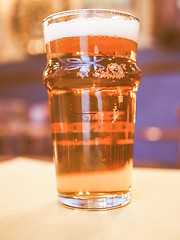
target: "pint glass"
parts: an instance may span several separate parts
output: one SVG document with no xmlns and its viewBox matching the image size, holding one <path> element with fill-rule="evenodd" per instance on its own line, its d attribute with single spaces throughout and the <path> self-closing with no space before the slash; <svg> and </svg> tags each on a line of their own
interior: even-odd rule
<svg viewBox="0 0 180 240">
<path fill-rule="evenodd" d="M 131 196 L 131 181 L 133 161 L 134 128 L 135 120 L 136 94 L 140 81 L 141 73 L 136 64 L 137 39 L 139 28 L 139 22 L 137 18 L 127 13 L 112 10 L 84 9 L 57 13 L 48 17 L 44 21 L 44 33 L 47 55 L 47 65 L 43 75 L 43 80 L 48 92 L 51 117 L 51 122 L 53 149 L 53 156 L 56 168 L 57 189 L 59 202 L 68 207 L 74 208 L 98 210 L 115 208 L 129 203 Z"/>
</svg>

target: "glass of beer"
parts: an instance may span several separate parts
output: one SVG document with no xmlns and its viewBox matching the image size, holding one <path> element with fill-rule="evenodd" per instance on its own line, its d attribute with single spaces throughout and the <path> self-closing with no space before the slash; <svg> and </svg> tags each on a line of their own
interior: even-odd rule
<svg viewBox="0 0 180 240">
<path fill-rule="evenodd" d="M 136 101 L 136 94 L 140 81 L 141 73 L 136 64 L 137 39 L 139 28 L 139 20 L 132 15 L 120 11 L 95 9 L 82 9 L 63 12 L 51 15 L 45 19 L 43 25 L 47 56 L 47 65 L 44 71 L 43 80 L 48 92 L 51 117 L 51 122 L 53 149 L 53 158 L 55 163 L 58 195 L 59 202 L 65 206 L 72 208 L 95 210 L 105 210 L 123 206 L 129 203 L 131 198 L 131 193 L 133 158 L 134 132 Z"/>
</svg>

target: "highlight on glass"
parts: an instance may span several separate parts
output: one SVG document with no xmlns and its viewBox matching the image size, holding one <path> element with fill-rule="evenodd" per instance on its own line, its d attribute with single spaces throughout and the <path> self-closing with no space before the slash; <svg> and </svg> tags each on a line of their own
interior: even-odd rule
<svg viewBox="0 0 180 240">
<path fill-rule="evenodd" d="M 48 92 L 51 117 L 51 122 L 53 149 L 53 155 L 56 171 L 58 198 L 60 203 L 68 207 L 93 210 L 113 209 L 128 204 L 131 198 L 132 175 L 133 161 L 134 131 L 136 103 L 136 93 L 140 82 L 141 72 L 136 65 L 136 59 L 137 41 L 139 29 L 139 20 L 130 14 L 113 10 L 89 9 L 83 9 L 57 13 L 48 17 L 44 21 L 44 34 L 47 56 L 47 65 L 44 71 L 43 80 Z"/>
</svg>

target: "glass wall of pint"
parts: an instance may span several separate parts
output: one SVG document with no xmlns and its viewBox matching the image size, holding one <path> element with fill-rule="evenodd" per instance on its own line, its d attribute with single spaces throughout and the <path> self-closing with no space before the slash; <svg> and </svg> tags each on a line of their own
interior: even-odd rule
<svg viewBox="0 0 180 240">
<path fill-rule="evenodd" d="M 136 92 L 139 85 L 141 74 L 136 65 L 136 54 L 139 25 L 138 19 L 131 15 L 117 11 L 116 10 L 78 10 L 58 13 L 50 16 L 44 20 L 44 33 L 48 62 L 44 74 L 43 80 L 48 92 L 51 116 L 51 123 L 53 143 L 54 161 L 56 166 L 57 186 L 59 201 L 66 206 L 89 209 L 107 209 L 125 205 L 130 201 L 132 167 L 133 161 L 134 127 L 135 122 Z"/>
</svg>

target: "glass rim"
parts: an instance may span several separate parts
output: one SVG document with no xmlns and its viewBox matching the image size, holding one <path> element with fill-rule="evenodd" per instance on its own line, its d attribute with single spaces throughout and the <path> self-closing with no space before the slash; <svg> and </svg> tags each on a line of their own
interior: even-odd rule
<svg viewBox="0 0 180 240">
<path fill-rule="evenodd" d="M 139 19 L 135 16 L 134 15 L 127 12 L 122 11 L 118 10 L 108 9 L 76 9 L 74 10 L 70 10 L 58 12 L 50 15 L 46 17 L 43 21 L 43 26 L 46 22 L 47 24 L 47 21 L 62 17 L 64 17 L 74 15 L 81 13 L 99 13 L 104 13 L 115 14 L 121 16 L 128 17 L 132 19 L 137 21 L 139 24 Z"/>
</svg>

